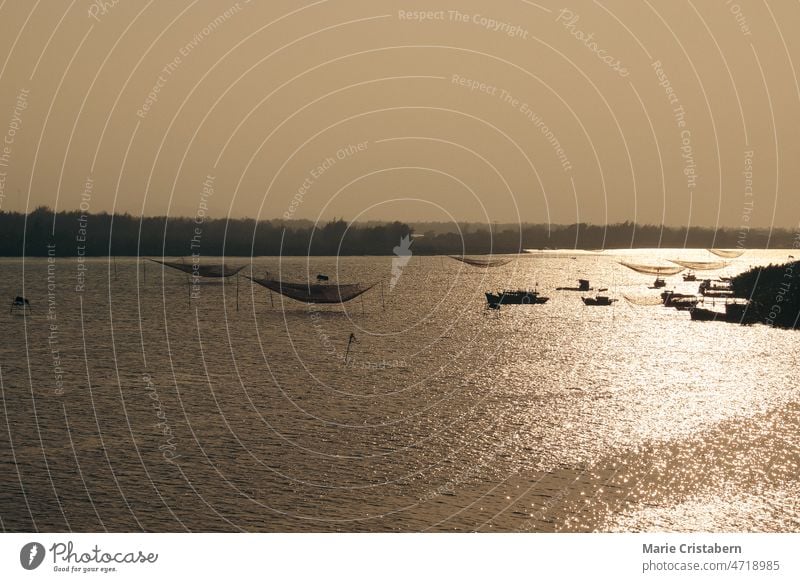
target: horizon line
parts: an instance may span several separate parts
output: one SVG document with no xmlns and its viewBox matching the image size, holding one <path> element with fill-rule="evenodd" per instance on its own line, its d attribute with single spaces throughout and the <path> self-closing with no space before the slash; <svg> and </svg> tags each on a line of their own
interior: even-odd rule
<svg viewBox="0 0 800 582">
<path fill-rule="evenodd" d="M 360 222 L 364 224 L 391 224 L 397 222 L 408 225 L 421 225 L 428 224 L 475 225 L 487 227 L 496 226 L 518 226 L 569 227 L 579 226 L 602 227 L 623 226 L 627 224 L 637 228 L 647 227 L 651 228 L 678 229 L 740 230 L 744 231 L 763 230 L 796 231 L 800 230 L 800 225 L 788 226 L 702 225 L 685 225 L 662 223 L 634 222 L 628 219 L 622 221 L 601 223 L 588 221 L 578 222 L 544 222 L 524 221 L 520 222 L 500 221 L 483 222 L 470 220 L 452 222 L 426 219 L 403 220 L 395 219 L 373 219 Z M 8 210 L 0 208 L 0 215 L 9 215 L 14 214 L 30 216 L 36 212 L 45 211 L 52 215 L 65 214 L 79 214 L 89 216 L 105 215 L 114 217 L 121 216 L 144 219 L 197 220 L 197 217 L 186 215 L 173 215 L 157 214 L 149 215 L 126 212 L 110 212 L 106 210 L 95 212 L 83 212 L 80 208 L 70 209 L 60 209 L 56 211 L 47 206 L 40 206 L 27 212 L 19 210 Z M 259 218 L 248 216 L 212 216 L 204 215 L 201 221 L 224 221 L 252 220 L 258 222 L 275 222 L 279 223 L 308 222 L 314 224 L 325 224 L 342 221 L 350 225 L 359 224 L 336 216 L 322 220 L 298 217 L 287 218 L 283 217 Z"/>
</svg>

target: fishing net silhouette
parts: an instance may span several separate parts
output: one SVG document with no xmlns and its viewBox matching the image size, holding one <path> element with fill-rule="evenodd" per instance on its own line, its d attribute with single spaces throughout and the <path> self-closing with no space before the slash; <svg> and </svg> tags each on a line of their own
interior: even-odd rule
<svg viewBox="0 0 800 582">
<path fill-rule="evenodd" d="M 659 266 L 639 264 L 629 263 L 621 261 L 618 263 L 639 273 L 657 275 L 673 275 L 679 273 L 685 269 L 681 266 L 676 267 L 668 266 Z"/>
<path fill-rule="evenodd" d="M 698 271 L 701 270 L 716 270 L 724 268 L 729 264 L 724 261 L 696 261 L 674 260 L 670 261 L 686 268 Z"/>
<path fill-rule="evenodd" d="M 663 300 L 658 296 L 649 295 L 643 296 L 638 296 L 623 294 L 624 299 L 629 303 L 633 305 L 640 306 L 658 306 L 663 304 Z"/>
<path fill-rule="evenodd" d="M 244 268 L 244 265 L 240 266 L 230 266 L 222 264 L 196 264 L 189 262 L 164 261 L 153 259 L 148 259 L 153 262 L 182 271 L 191 275 L 194 274 L 201 277 L 214 278 L 226 278 L 235 275 Z"/>
<path fill-rule="evenodd" d="M 737 258 L 742 256 L 745 252 L 745 250 L 735 250 L 713 249 L 706 249 L 711 253 L 720 257 L 727 258 Z"/>
<path fill-rule="evenodd" d="M 500 258 L 478 259 L 454 256 L 450 256 L 450 258 L 463 262 L 472 266 L 488 268 L 491 267 L 497 267 L 505 265 L 511 261 L 511 258 Z"/>
<path fill-rule="evenodd" d="M 342 303 L 352 300 L 372 288 L 375 284 L 364 286 L 360 284 L 322 284 L 292 283 L 269 279 L 246 277 L 252 281 L 270 290 L 295 300 L 307 303 Z"/>
</svg>

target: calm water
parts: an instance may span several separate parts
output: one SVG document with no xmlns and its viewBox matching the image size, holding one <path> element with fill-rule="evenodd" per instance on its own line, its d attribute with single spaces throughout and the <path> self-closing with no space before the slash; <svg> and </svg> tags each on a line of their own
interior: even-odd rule
<svg viewBox="0 0 800 582">
<path fill-rule="evenodd" d="M 659 293 L 647 289 L 653 278 L 618 266 L 617 260 L 652 263 L 668 258 L 713 260 L 706 251 L 661 250 L 524 256 L 501 268 L 484 270 L 440 257 L 413 257 L 390 291 L 391 258 L 253 259 L 253 274 L 280 273 L 289 281 L 325 273 L 342 282 L 385 282 L 345 306 L 314 308 L 274 295 L 244 279 L 237 280 L 201 286 L 193 300 L 184 274 L 149 263 L 145 270 L 133 259 L 117 259 L 115 270 L 106 260 L 89 260 L 84 292 L 76 292 L 78 262 L 59 258 L 52 273 L 56 287 L 48 310 L 48 260 L 0 260 L 0 297 L 9 298 L 24 292 L 35 308 L 31 318 L 3 313 L 0 367 L 3 406 L 0 428 L 0 514 L 3 530 L 218 531 L 493 531 L 800 531 L 800 395 L 797 352 L 799 332 L 690 321 L 688 313 L 627 303 L 621 294 L 645 299 Z M 552 299 L 545 305 L 485 310 L 485 290 L 536 286 Z M 584 307 L 579 294 L 552 290 L 586 277 L 622 299 L 613 308 Z M 731 262 L 725 274 L 787 258 L 784 251 L 752 251 Z M 668 278 L 670 288 L 697 289 L 677 276 Z M 345 365 L 349 334 L 357 336 Z"/>
</svg>

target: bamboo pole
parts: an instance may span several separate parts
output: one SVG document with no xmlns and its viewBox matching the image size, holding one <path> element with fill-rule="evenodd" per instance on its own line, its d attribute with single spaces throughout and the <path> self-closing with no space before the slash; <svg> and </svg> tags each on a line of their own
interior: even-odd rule
<svg viewBox="0 0 800 582">
<path fill-rule="evenodd" d="M 345 362 L 345 366 L 347 366 L 348 362 L 349 355 L 350 349 L 352 342 L 357 340 L 356 339 L 354 333 L 351 332 L 348 342 L 346 352 Z"/>
</svg>

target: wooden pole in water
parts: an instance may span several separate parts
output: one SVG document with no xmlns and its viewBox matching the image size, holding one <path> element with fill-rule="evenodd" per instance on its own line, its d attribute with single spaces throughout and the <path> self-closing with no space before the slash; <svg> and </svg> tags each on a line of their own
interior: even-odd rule
<svg viewBox="0 0 800 582">
<path fill-rule="evenodd" d="M 357 340 L 356 339 L 354 333 L 351 332 L 346 350 L 345 365 L 346 366 L 348 362 L 350 347 L 352 342 Z"/>
<path fill-rule="evenodd" d="M 381 293 L 382 307 L 385 311 L 384 292 L 384 285 L 382 280 L 381 283 Z"/>
<path fill-rule="evenodd" d="M 117 271 L 116 256 L 113 256 L 113 262 L 114 276 L 114 280 L 118 279 L 117 278 Z"/>
<path fill-rule="evenodd" d="M 269 295 L 271 307 L 274 309 L 274 303 L 273 294 L 271 290 L 272 289 L 267 288 L 267 291 Z M 265 271 L 265 279 L 268 279 L 268 271 Z"/>
<path fill-rule="evenodd" d="M 191 284 L 192 281 L 192 277 L 190 273 L 188 272 L 187 271 L 185 275 L 188 284 Z M 181 264 L 185 264 L 184 256 L 183 258 L 182 256 L 180 260 Z"/>
<path fill-rule="evenodd" d="M 239 309 L 239 280 L 240 278 L 238 274 L 236 276 L 237 283 L 236 288 L 236 310 L 238 313 Z"/>
<path fill-rule="evenodd" d="M 143 284 L 146 284 L 146 261 L 142 261 L 143 269 Z"/>
</svg>

